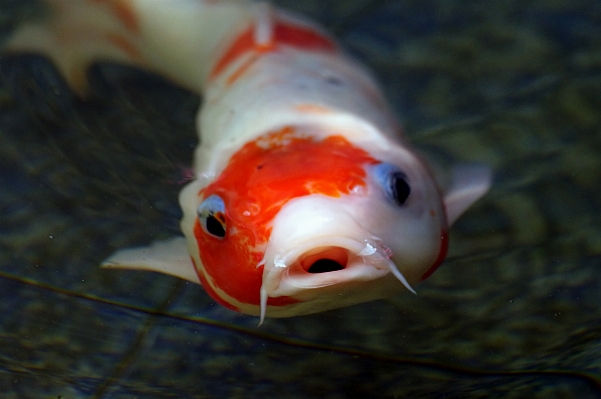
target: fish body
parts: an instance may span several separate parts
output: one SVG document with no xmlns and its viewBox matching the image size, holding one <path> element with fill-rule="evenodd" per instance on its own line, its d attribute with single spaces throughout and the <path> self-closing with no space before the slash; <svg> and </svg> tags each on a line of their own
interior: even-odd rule
<svg viewBox="0 0 601 399">
<path fill-rule="evenodd" d="M 488 168 L 481 166 L 457 168 L 452 184 L 443 191 L 425 162 L 418 156 L 401 133 L 401 128 L 371 73 L 350 57 L 325 30 L 304 18 L 276 8 L 267 3 L 238 0 L 47 0 L 51 10 L 47 19 L 22 26 L 10 37 L 4 51 L 43 53 L 51 59 L 77 94 L 86 95 L 85 71 L 94 61 L 111 60 L 146 68 L 204 96 L 196 119 L 200 143 L 194 152 L 194 179 L 182 190 L 179 200 L 183 213 L 181 228 L 183 236 L 146 247 L 119 251 L 104 262 L 104 266 L 156 270 L 202 284 L 211 297 L 230 309 L 262 317 L 283 317 L 312 313 L 394 295 L 429 277 L 445 258 L 449 225 L 489 189 L 491 177 Z"/>
</svg>

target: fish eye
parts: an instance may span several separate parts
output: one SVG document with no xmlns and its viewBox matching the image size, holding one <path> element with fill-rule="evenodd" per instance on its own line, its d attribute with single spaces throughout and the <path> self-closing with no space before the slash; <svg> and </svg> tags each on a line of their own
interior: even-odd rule
<svg viewBox="0 0 601 399">
<path fill-rule="evenodd" d="M 390 189 L 391 189 L 395 202 L 399 205 L 404 205 L 408 198 L 410 194 L 411 190 L 406 177 L 404 173 L 400 172 L 396 172 L 392 174 L 390 183 L 391 185 Z"/>
<path fill-rule="evenodd" d="M 406 174 L 393 165 L 386 163 L 383 163 L 376 165 L 374 172 L 376 180 L 378 181 L 388 197 L 396 204 L 399 206 L 405 205 L 411 193 L 411 188 Z"/>
<path fill-rule="evenodd" d="M 224 238 L 226 234 L 225 203 L 218 195 L 211 195 L 204 200 L 199 206 L 197 210 L 198 219 L 204 232 L 220 239 Z"/>
</svg>

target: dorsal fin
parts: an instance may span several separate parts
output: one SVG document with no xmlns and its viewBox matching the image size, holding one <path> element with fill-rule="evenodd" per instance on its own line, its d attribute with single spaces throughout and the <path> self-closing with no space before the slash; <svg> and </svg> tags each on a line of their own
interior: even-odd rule
<svg viewBox="0 0 601 399">
<path fill-rule="evenodd" d="M 263 1 L 254 4 L 254 43 L 260 48 L 267 48 L 271 46 L 273 42 L 274 30 L 274 12 L 271 4 Z"/>
</svg>

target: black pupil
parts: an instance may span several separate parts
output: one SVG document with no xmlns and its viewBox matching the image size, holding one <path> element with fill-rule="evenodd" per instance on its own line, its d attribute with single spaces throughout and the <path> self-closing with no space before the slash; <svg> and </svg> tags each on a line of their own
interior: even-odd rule
<svg viewBox="0 0 601 399">
<path fill-rule="evenodd" d="M 223 238 L 223 236 L 224 238 L 226 233 L 224 228 L 220 221 L 214 216 L 210 214 L 207 218 L 206 223 L 206 230 L 211 234 L 215 236 Z"/>
<path fill-rule="evenodd" d="M 405 176 L 401 173 L 394 173 L 392 181 L 392 188 L 395 201 L 400 205 L 404 205 L 407 199 L 410 194 L 411 190 L 406 180 Z"/>
</svg>

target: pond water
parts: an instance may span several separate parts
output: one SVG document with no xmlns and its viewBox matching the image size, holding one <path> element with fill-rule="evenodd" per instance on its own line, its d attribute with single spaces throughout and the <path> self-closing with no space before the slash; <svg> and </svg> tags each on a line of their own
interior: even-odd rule
<svg viewBox="0 0 601 399">
<path fill-rule="evenodd" d="M 313 315 L 288 319 L 269 319 L 258 329 L 257 318 L 235 314 L 214 303 L 200 287 L 155 273 L 99 270 L 98 264 L 116 249 L 141 245 L 177 234 L 179 214 L 177 199 L 183 169 L 189 164 L 196 141 L 193 117 L 200 98 L 156 77 L 113 65 L 95 66 L 90 74 L 94 95 L 82 102 L 65 89 L 51 65 L 40 57 L 4 60 L 0 115 L 0 389 L 5 398 L 125 398 L 270 397 L 287 398 L 440 397 L 451 398 L 510 397 L 601 397 L 601 26 L 601 2 L 537 0 L 444 1 L 313 0 L 276 2 L 311 16 L 334 32 L 350 52 L 374 69 L 413 143 L 442 168 L 457 162 L 484 162 L 494 168 L 494 188 L 451 229 L 449 256 L 441 268 L 412 294 Z M 0 26 L 4 38 L 19 22 L 38 12 L 36 2 L 12 0 L 0 4 Z"/>
</svg>

